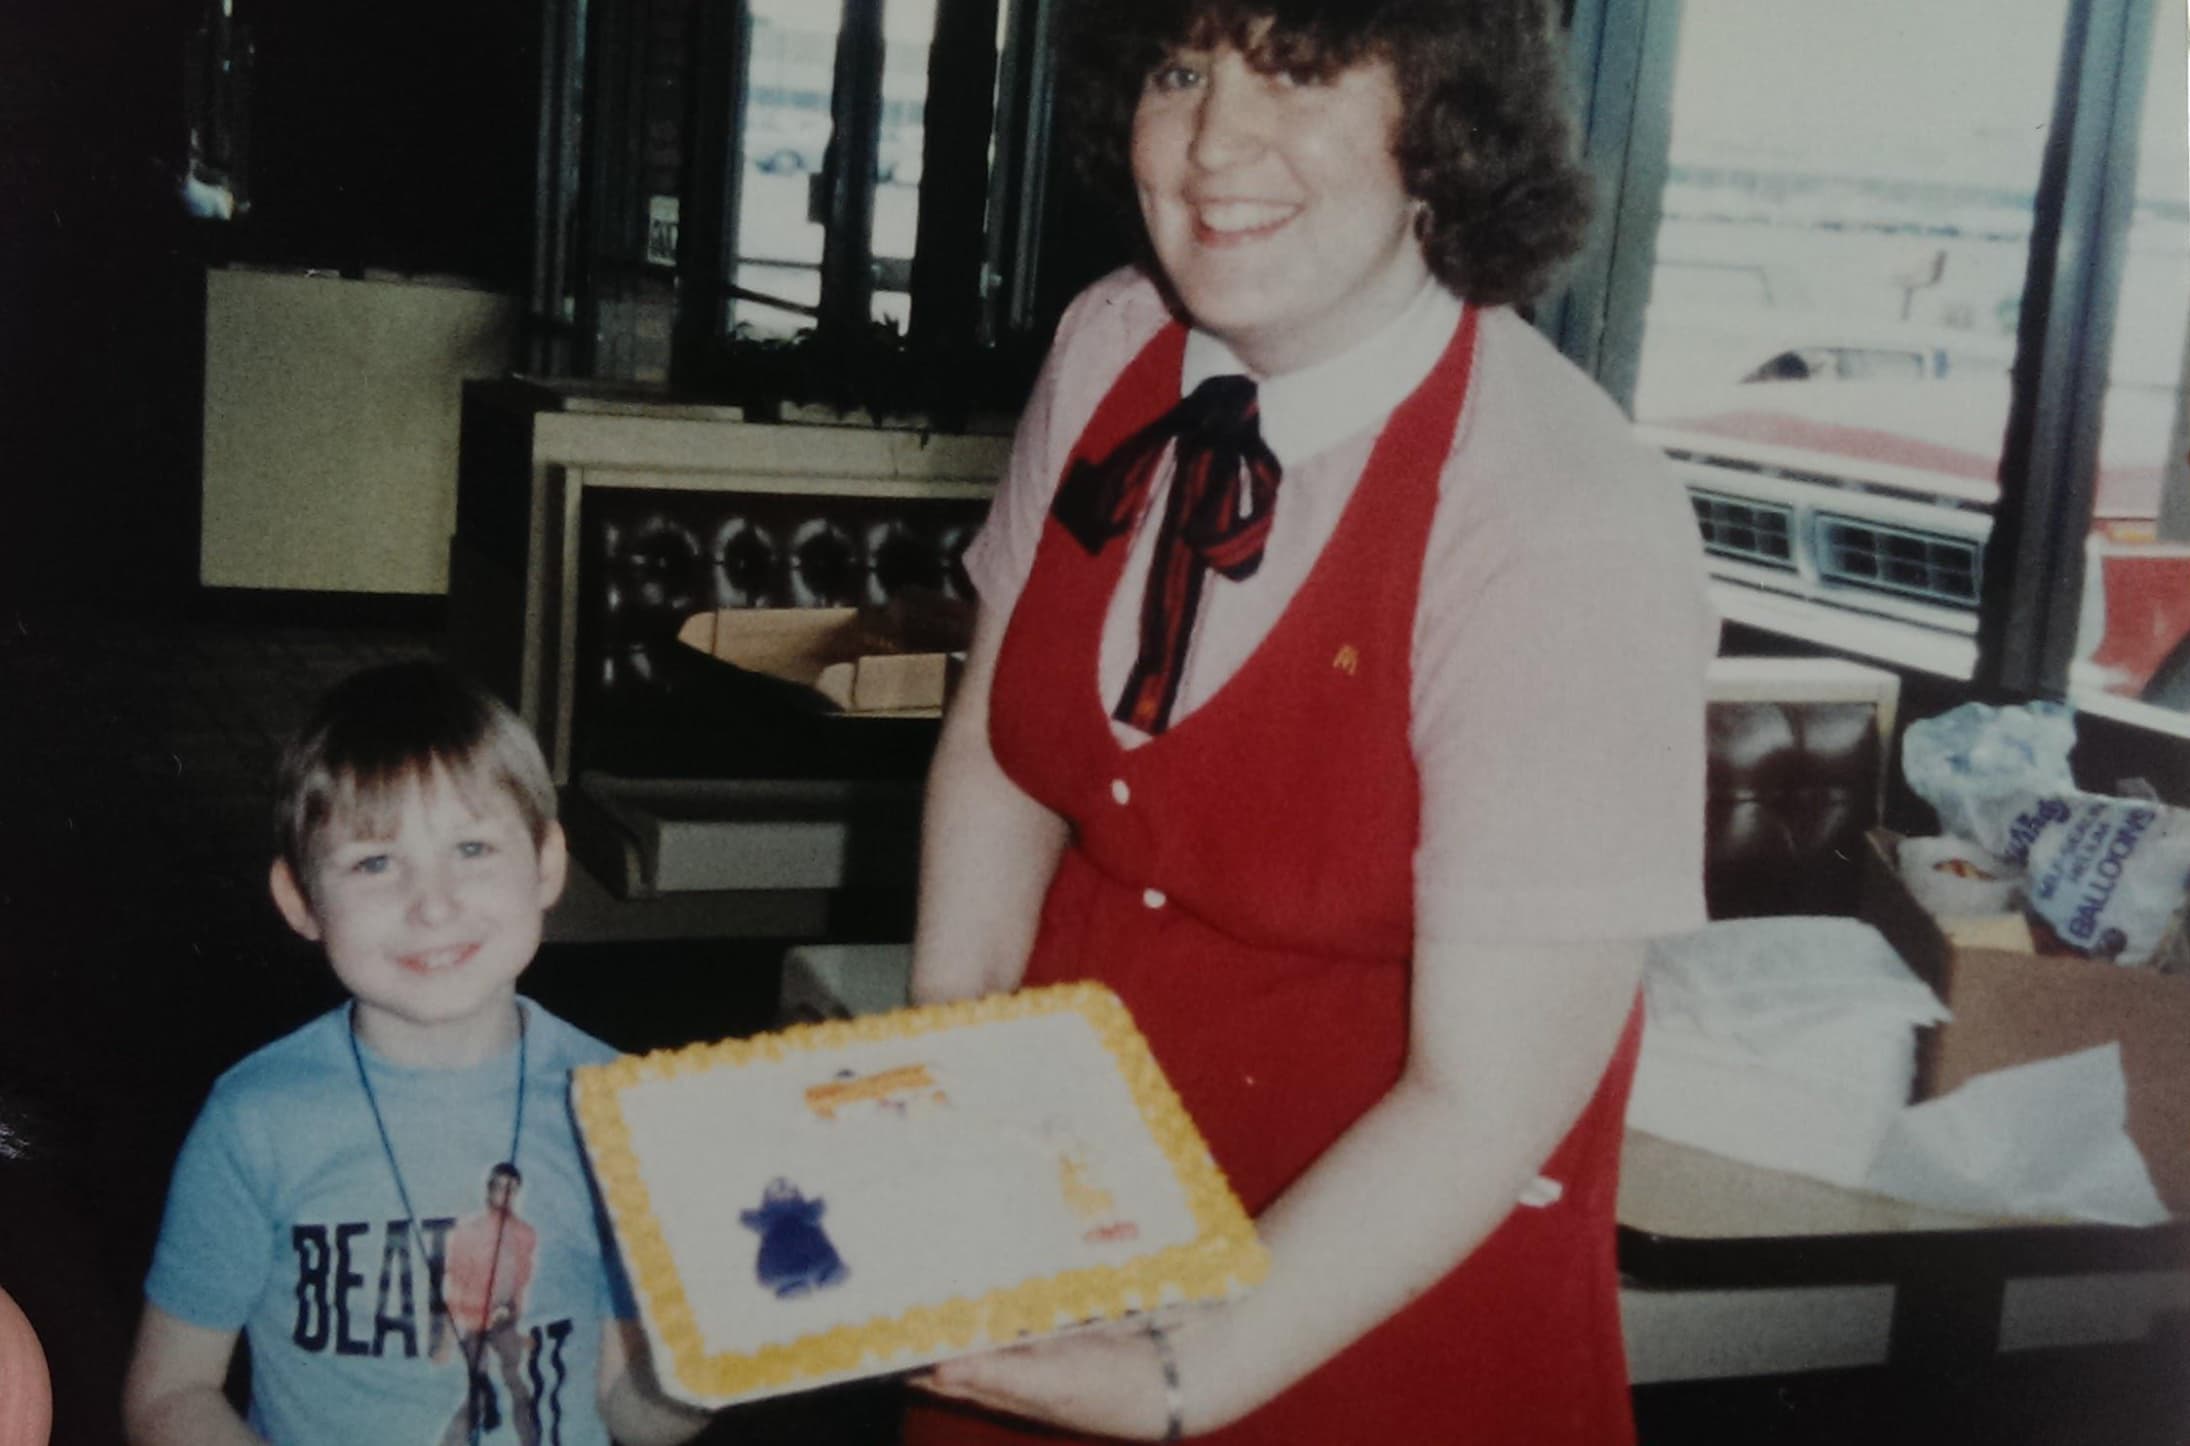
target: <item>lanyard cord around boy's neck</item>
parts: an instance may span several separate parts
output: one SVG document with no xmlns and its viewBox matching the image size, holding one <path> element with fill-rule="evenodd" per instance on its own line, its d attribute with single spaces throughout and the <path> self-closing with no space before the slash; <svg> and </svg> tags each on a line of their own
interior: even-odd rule
<svg viewBox="0 0 2190 1446">
<path fill-rule="evenodd" d="M 482 1434 L 476 1378 L 482 1362 L 495 1309 L 494 1292 L 504 1234 L 510 1212 L 507 1200 L 496 1212 L 496 1222 L 478 1328 L 469 1344 L 462 1342 L 459 1326 L 459 1351 L 465 1363 L 466 1410 L 469 1422 L 468 1440 L 476 1446 Z M 346 1033 L 353 1062 L 405 1215 L 406 1230 L 415 1239 L 424 1260 L 427 1249 L 410 1196 L 364 1060 L 357 1033 L 356 1002 L 352 1001 L 346 1015 Z M 504 1163 L 515 1172 L 524 1117 L 527 1076 L 527 1038 L 526 1017 L 521 1003 L 516 1005 L 518 1032 L 516 1098 L 510 1145 Z"/>
</svg>

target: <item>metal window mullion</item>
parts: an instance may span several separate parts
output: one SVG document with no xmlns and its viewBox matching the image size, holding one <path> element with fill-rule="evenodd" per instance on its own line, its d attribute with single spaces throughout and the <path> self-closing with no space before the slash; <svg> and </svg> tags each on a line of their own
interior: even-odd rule
<svg viewBox="0 0 2190 1446">
<path fill-rule="evenodd" d="M 643 251 L 645 205 L 640 195 L 638 151 L 645 124 L 643 0 L 588 0 L 584 52 L 585 123 L 582 131 L 577 229 L 582 235 L 575 286 L 577 301 L 572 369 L 581 376 L 624 375 L 630 364 L 628 337 L 605 337 L 602 329 L 603 301 L 627 306 L 634 289 L 629 275 Z"/>
<path fill-rule="evenodd" d="M 1680 33 L 1681 0 L 1639 0 L 1635 3 L 1575 0 L 1569 33 L 1569 71 L 1579 97 L 1582 158 L 1595 183 L 1597 206 L 1582 253 L 1568 269 L 1565 288 L 1539 312 L 1539 325 L 1569 359 L 1593 375 L 1625 407 L 1631 403 L 1650 285 L 1669 145 L 1673 74 Z"/>
<path fill-rule="evenodd" d="M 541 7 L 539 87 L 535 159 L 532 266 L 524 366 L 539 375 L 563 375 L 572 367 L 571 327 L 564 308 L 571 298 L 575 260 L 573 222 L 579 203 L 581 138 L 585 100 L 584 79 L 587 0 L 555 0 Z"/>
<path fill-rule="evenodd" d="M 2095 488 L 2109 360 L 2135 186 L 2138 125 L 2154 0 L 2071 0 L 2065 27 L 2052 122 L 2038 184 L 2019 329 L 2012 399 L 2002 448 L 2000 497 L 1981 590 L 1976 681 L 1981 692 L 2002 697 L 2062 696 L 2080 622 L 2084 556 Z"/>
<path fill-rule="evenodd" d="M 998 279 L 1003 295 L 989 295 L 984 322 L 984 342 L 996 342 L 1008 334 L 1032 332 L 1036 324 L 1048 189 L 1055 85 L 1054 0 L 1012 0 L 1000 73 L 998 112 L 1006 121 L 999 129 L 997 161 L 992 170 L 986 220 L 988 276 Z"/>
<path fill-rule="evenodd" d="M 986 203 L 989 191 L 989 139 L 995 129 L 999 0 L 938 0 L 923 102 L 923 157 L 910 284 L 910 334 L 930 349 L 959 350 L 971 344 L 979 328 Z"/>
<path fill-rule="evenodd" d="M 1582 163 L 1592 177 L 1594 203 L 1589 231 L 1580 254 L 1570 264 L 1557 291 L 1544 298 L 1534 311 L 1535 326 L 1577 365 L 1592 371 L 1612 231 L 1605 221 L 1605 202 L 1619 195 L 1622 178 L 1613 159 L 1620 149 L 1610 133 L 1615 126 L 1623 136 L 1632 110 L 1632 89 L 1619 67 L 1607 74 L 1604 53 L 1608 0 L 1567 0 L 1564 26 L 1567 78 Z"/>
<path fill-rule="evenodd" d="M 671 374 L 679 382 L 704 384 L 711 378 L 715 356 L 728 331 L 728 305 L 741 201 L 743 147 L 740 121 L 745 112 L 751 26 L 748 4 L 701 0 L 693 7 L 686 74 L 687 98 L 683 171 L 679 179 L 677 290 Z"/>
<path fill-rule="evenodd" d="M 832 89 L 832 132 L 825 169 L 828 190 L 823 252 L 819 331 L 841 336 L 851 335 L 867 327 L 872 313 L 872 229 L 882 101 L 884 34 L 882 0 L 843 0 Z"/>
</svg>

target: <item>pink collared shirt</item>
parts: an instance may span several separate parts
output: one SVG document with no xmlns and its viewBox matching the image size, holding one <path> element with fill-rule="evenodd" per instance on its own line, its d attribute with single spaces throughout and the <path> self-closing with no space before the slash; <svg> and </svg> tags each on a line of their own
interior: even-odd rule
<svg viewBox="0 0 2190 1446">
<path fill-rule="evenodd" d="M 1472 380 L 1427 546 L 1413 645 L 1410 734 L 1422 792 L 1422 835 L 1415 859 L 1417 932 L 1422 939 L 1566 941 L 1655 936 L 1702 922 L 1703 670 L 1718 628 L 1705 597 L 1700 545 L 1684 492 L 1605 395 L 1516 314 L 1497 307 L 1483 313 Z M 1262 567 L 1240 583 L 1209 576 L 1174 715 L 1183 718 L 1219 690 L 1266 635 L 1322 551 L 1351 495 L 1385 415 L 1428 374 L 1461 316 L 1459 302 L 1433 284 L 1387 327 L 1338 358 L 1260 383 L 1264 433 L 1285 473 Z M 1018 430 L 1011 464 L 988 522 L 965 558 L 985 608 L 1010 608 L 1031 567 L 1053 491 L 1081 430 L 1120 369 L 1169 317 L 1153 285 L 1125 270 L 1094 285 L 1068 309 Z M 1141 525 L 1106 616 L 1099 676 L 1104 698 L 1115 699 L 1133 662 L 1140 599 L 1156 527 Z M 1214 336 L 1190 335 L 1182 386 L 1241 367 Z M 1166 476 L 1153 489 L 1142 520 L 1159 517 Z M 1127 747 L 1146 736 L 1113 722 Z"/>
</svg>

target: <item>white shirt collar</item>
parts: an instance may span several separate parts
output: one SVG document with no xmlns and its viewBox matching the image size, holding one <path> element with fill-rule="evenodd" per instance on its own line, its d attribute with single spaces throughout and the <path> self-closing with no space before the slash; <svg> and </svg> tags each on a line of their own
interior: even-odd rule
<svg viewBox="0 0 2190 1446">
<path fill-rule="evenodd" d="M 1258 381 L 1262 436 L 1282 466 L 1291 467 L 1384 417 L 1428 376 L 1449 342 L 1462 314 L 1462 303 L 1432 278 L 1392 321 L 1341 354 L 1299 370 Z M 1196 327 L 1189 332 L 1182 365 L 1181 396 L 1212 376 L 1253 373 L 1222 340 Z"/>
</svg>

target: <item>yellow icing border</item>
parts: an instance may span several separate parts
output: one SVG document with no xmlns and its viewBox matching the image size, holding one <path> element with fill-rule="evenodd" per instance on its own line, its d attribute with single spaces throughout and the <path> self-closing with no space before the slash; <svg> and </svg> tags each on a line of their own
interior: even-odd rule
<svg viewBox="0 0 2190 1446">
<path fill-rule="evenodd" d="M 1264 1279 L 1269 1261 L 1250 1221 L 1119 998 L 1100 983 L 1076 982 L 961 1002 L 793 1027 L 770 1035 L 664 1051 L 574 1070 L 575 1109 L 635 1287 L 678 1383 L 696 1395 L 725 1403 L 856 1374 L 868 1358 L 905 1366 L 1054 1329 L 1064 1323 L 1112 1319 L 1175 1301 L 1216 1301 Z M 860 1043 L 896 1041 L 942 1030 L 1058 1012 L 1079 1012 L 1106 1046 L 1186 1196 L 1198 1230 L 1196 1240 L 1118 1265 L 1077 1269 L 855 1325 L 843 1325 L 749 1353 L 704 1351 L 695 1317 L 650 1204 L 621 1107 L 620 1092 L 642 1082 Z"/>
</svg>

